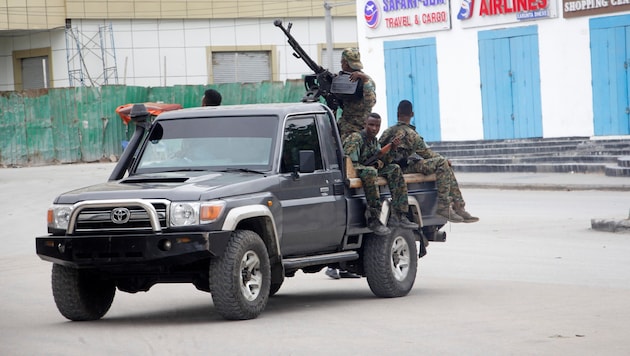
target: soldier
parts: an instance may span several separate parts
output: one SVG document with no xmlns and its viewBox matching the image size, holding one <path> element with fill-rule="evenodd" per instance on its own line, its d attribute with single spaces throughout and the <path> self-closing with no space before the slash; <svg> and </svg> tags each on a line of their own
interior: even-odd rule
<svg viewBox="0 0 630 356">
<path fill-rule="evenodd" d="M 391 163 L 391 157 L 387 155 L 376 160 L 376 167 L 363 164 L 378 156 L 381 148 L 376 137 L 380 129 L 381 121 L 380 115 L 376 113 L 370 113 L 364 120 L 364 130 L 352 133 L 344 141 L 343 146 L 345 154 L 351 158 L 353 165 L 361 179 L 367 202 L 366 217 L 368 226 L 376 235 L 387 235 L 391 233 L 390 229 L 382 224 L 379 219 L 382 206 L 378 187 L 376 181 L 378 176 L 382 176 L 387 179 L 392 197 L 392 211 L 389 221 L 389 226 L 411 229 L 417 229 L 418 225 L 409 221 L 406 215 L 408 210 L 407 190 L 400 167 L 396 164 Z M 360 278 L 360 276 L 350 272 L 328 267 L 325 274 L 332 279 L 347 278 Z M 394 140 L 392 146 L 399 144 L 401 140 Z"/>
<path fill-rule="evenodd" d="M 216 90 L 212 89 L 207 89 L 204 93 L 204 95 L 202 99 L 202 106 L 218 106 L 220 105 L 222 101 L 222 97 L 220 93 Z"/>
<path fill-rule="evenodd" d="M 374 81 L 368 75 L 361 71 L 363 68 L 360 58 L 360 51 L 356 48 L 347 48 L 342 51 L 341 67 L 344 72 L 351 73 L 350 78 L 351 81 L 361 80 L 363 84 L 363 96 L 354 100 L 345 100 L 341 103 L 342 113 L 338 121 L 338 124 L 342 140 L 352 133 L 361 131 L 364 125 L 365 118 L 370 114 L 372 109 L 376 102 L 375 85 Z"/>
<path fill-rule="evenodd" d="M 436 174 L 436 181 L 438 192 L 438 203 L 437 214 L 452 222 L 465 222 L 469 223 L 478 221 L 479 217 L 474 217 L 465 210 L 465 203 L 449 161 L 438 153 L 432 151 L 426 144 L 421 136 L 416 132 L 416 128 L 410 124 L 410 120 L 414 116 L 412 103 L 407 100 L 402 100 L 398 106 L 398 121 L 396 125 L 385 130 L 380 139 L 380 144 L 384 145 L 392 141 L 396 137 L 401 137 L 401 143 L 393 149 L 394 155 L 393 161 L 399 164 L 405 173 Z"/>
<path fill-rule="evenodd" d="M 381 223 L 379 219 L 382 205 L 376 180 L 379 175 L 387 179 L 392 198 L 392 212 L 389 222 L 389 226 L 410 229 L 417 229 L 418 225 L 409 221 L 407 217 L 408 207 L 407 188 L 402 176 L 402 172 L 399 166 L 391 161 L 389 154 L 379 158 L 373 166 L 366 166 L 367 161 L 371 158 L 379 155 L 381 148 L 376 136 L 380 130 L 381 118 L 377 113 L 370 113 L 364 121 L 364 130 L 352 134 L 345 139 L 343 145 L 345 154 L 351 158 L 353 165 L 361 179 L 367 202 L 367 208 L 366 215 L 369 228 L 377 235 L 388 235 L 391 231 Z M 395 147 L 399 140 L 394 140 L 392 147 Z"/>
</svg>

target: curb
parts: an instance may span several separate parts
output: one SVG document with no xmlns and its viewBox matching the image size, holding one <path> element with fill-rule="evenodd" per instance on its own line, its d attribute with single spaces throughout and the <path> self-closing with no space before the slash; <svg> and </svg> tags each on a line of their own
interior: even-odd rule
<svg viewBox="0 0 630 356">
<path fill-rule="evenodd" d="M 630 191 L 630 185 L 612 185 L 590 184 L 559 184 L 537 183 L 538 184 L 526 183 L 521 184 L 517 183 L 473 183 L 459 182 L 460 188 L 485 189 L 521 190 L 563 191 L 583 191 L 587 190 L 610 191 Z"/>
</svg>

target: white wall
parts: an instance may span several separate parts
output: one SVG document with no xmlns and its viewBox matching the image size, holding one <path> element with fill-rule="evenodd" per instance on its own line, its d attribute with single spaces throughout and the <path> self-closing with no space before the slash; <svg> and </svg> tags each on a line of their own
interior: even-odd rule
<svg viewBox="0 0 630 356">
<path fill-rule="evenodd" d="M 373 111 L 387 113 L 385 96 L 386 88 L 383 49 L 383 41 L 405 40 L 434 37 L 436 41 L 442 140 L 474 140 L 483 139 L 482 113 L 478 43 L 477 31 L 537 25 L 539 46 L 543 137 L 590 136 L 594 134 L 591 83 L 591 73 L 588 17 L 564 19 L 560 13 L 558 18 L 546 19 L 537 21 L 462 29 L 460 21 L 452 20 L 452 30 L 374 38 L 366 38 L 367 27 L 361 20 L 357 21 L 359 43 L 365 70 L 377 83 L 377 103 Z M 357 16 L 363 16 L 364 1 L 357 1 Z M 455 19 L 457 7 L 453 1 L 451 19 Z"/>
<path fill-rule="evenodd" d="M 274 26 L 271 19 L 208 20 L 112 20 L 119 84 L 147 86 L 206 84 L 208 76 L 206 46 L 276 46 L 278 62 L 278 80 L 298 79 L 312 71 L 301 61 L 292 56 L 293 51 L 287 43 L 286 38 L 280 29 Z M 8 37 L 0 37 L 0 90 L 14 90 L 13 80 L 12 51 L 44 47 L 53 47 L 53 87 L 65 87 L 69 85 L 65 33 L 62 29 Z M 293 21 L 292 33 L 314 60 L 318 61 L 318 46 L 326 43 L 325 23 L 323 18 L 302 18 L 293 20 L 282 19 L 286 23 Z M 338 17 L 333 19 L 333 43 L 357 43 L 356 18 Z M 79 29 L 84 43 L 90 43 L 90 38 L 99 43 L 98 27 L 111 22 L 102 20 L 72 20 L 72 26 Z M 99 48 L 91 46 L 97 54 L 82 50 L 88 70 L 84 72 L 89 86 L 88 74 L 95 83 L 103 73 Z"/>
</svg>

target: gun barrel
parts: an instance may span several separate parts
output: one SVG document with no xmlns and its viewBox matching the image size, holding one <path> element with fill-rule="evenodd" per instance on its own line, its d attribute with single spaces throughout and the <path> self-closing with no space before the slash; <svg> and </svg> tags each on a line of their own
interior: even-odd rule
<svg viewBox="0 0 630 356">
<path fill-rule="evenodd" d="M 279 19 L 274 20 L 274 25 L 282 30 L 288 39 L 288 44 L 292 47 L 295 52 L 294 55 L 295 57 L 303 60 L 311 70 L 312 70 L 317 74 L 324 72 L 325 70 L 313 60 L 308 55 L 293 36 L 290 33 L 291 24 L 290 22 L 288 28 L 286 28 L 282 25 L 282 21 Z"/>
</svg>

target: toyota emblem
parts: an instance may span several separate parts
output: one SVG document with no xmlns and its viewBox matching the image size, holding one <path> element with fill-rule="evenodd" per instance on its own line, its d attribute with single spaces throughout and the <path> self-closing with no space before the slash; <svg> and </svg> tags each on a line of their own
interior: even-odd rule
<svg viewBox="0 0 630 356">
<path fill-rule="evenodd" d="M 111 221 L 116 224 L 124 224 L 128 222 L 130 218 L 131 214 L 128 208 L 120 207 L 118 208 L 114 208 L 111 212 Z"/>
</svg>

